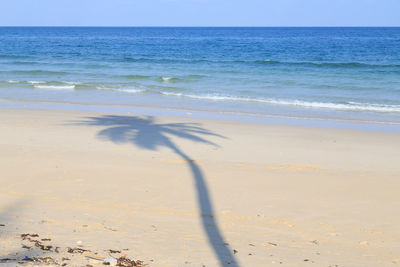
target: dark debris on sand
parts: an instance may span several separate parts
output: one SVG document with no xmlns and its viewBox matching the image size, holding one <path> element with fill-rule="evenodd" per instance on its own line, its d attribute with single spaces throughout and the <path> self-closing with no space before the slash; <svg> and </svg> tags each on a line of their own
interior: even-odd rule
<svg viewBox="0 0 400 267">
<path fill-rule="evenodd" d="M 28 262 L 34 263 L 36 265 L 47 265 L 66 266 L 69 264 L 65 262 L 71 259 L 64 257 L 61 259 L 61 263 L 49 256 L 45 257 L 30 257 L 26 256 L 22 259 L 14 259 L 6 258 L 0 259 L 0 263 L 11 263 L 13 262 L 21 264 L 21 265 Z M 36 247 L 46 252 L 51 252 L 60 253 L 60 247 L 55 247 L 51 245 L 43 244 L 42 241 L 51 241 L 51 238 L 41 238 L 39 241 L 39 234 L 34 234 L 27 233 L 20 235 L 22 241 L 32 243 Z M 125 267 L 141 267 L 145 266 L 142 261 L 138 260 L 134 261 L 124 256 L 122 257 L 116 258 L 117 262 L 116 266 Z M 67 247 L 65 251 L 72 254 L 82 254 L 86 252 L 91 252 L 90 250 L 74 247 L 76 248 Z M 121 250 L 117 250 L 109 249 L 108 252 L 114 254 L 121 253 Z M 34 247 L 25 244 L 22 244 L 22 248 L 30 250 Z M 85 266 L 91 266 L 89 263 Z M 102 263 L 107 265 L 107 262 Z"/>
<path fill-rule="evenodd" d="M 135 266 L 140 267 L 144 266 L 142 261 L 136 260 L 138 261 L 131 260 L 125 257 L 121 257 L 117 259 L 117 266 L 126 267 L 131 267 Z"/>
<path fill-rule="evenodd" d="M 81 254 L 85 252 L 87 252 L 90 250 L 86 250 L 81 248 L 72 248 L 68 247 L 67 250 L 68 253 L 79 253 Z"/>
<path fill-rule="evenodd" d="M 47 251 L 52 251 L 53 246 L 44 244 L 40 241 L 33 238 L 37 238 L 40 236 L 37 234 L 21 234 L 21 239 L 24 241 L 28 241 L 34 244 L 34 245 L 42 250 Z M 23 248 L 29 249 L 31 248 L 23 244 Z"/>
</svg>

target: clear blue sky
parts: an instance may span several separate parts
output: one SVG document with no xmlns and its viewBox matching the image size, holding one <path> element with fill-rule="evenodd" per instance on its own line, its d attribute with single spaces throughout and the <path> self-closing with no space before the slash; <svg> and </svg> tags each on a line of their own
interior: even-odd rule
<svg viewBox="0 0 400 267">
<path fill-rule="evenodd" d="M 400 26 L 400 0 L 0 0 L 0 26 L 133 26 Z"/>
</svg>

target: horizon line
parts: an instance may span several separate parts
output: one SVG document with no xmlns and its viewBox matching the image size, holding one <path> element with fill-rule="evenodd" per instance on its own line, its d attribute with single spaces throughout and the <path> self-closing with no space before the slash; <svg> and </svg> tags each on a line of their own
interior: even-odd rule
<svg viewBox="0 0 400 267">
<path fill-rule="evenodd" d="M 22 27 L 55 27 L 53 28 L 62 27 L 68 27 L 72 28 L 74 27 L 79 28 L 77 27 L 98 28 L 400 28 L 400 25 L 396 26 L 392 25 L 393 26 L 381 26 L 377 25 L 365 26 L 352 26 L 348 25 L 336 26 L 143 26 L 135 25 L 137 26 L 131 25 L 112 26 L 100 25 L 0 25 L 1 28 L 5 28 L 7 27 L 11 28 Z"/>
</svg>

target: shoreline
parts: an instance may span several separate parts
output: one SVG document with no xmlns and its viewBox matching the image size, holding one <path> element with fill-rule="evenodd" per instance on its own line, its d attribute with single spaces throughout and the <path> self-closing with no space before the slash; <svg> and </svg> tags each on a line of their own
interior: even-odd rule
<svg viewBox="0 0 400 267">
<path fill-rule="evenodd" d="M 122 105 L 95 105 L 74 103 L 34 101 L 14 100 L 0 99 L 0 109 L 13 109 L 54 110 L 67 110 L 120 113 L 135 113 L 154 116 L 165 115 L 175 117 L 185 117 L 190 116 L 194 118 L 249 122 L 257 123 L 283 125 L 300 126 L 308 127 L 329 128 L 348 129 L 366 131 L 400 132 L 400 122 L 392 121 L 383 121 L 356 119 L 348 118 L 350 119 L 341 118 L 294 116 L 267 114 L 258 114 L 242 112 L 232 112 L 208 111 L 192 109 L 184 109 L 152 106 Z"/>
</svg>

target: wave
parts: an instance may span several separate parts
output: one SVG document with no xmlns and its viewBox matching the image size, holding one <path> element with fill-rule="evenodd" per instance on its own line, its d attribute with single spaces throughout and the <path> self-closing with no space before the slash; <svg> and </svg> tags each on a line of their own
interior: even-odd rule
<svg viewBox="0 0 400 267">
<path fill-rule="evenodd" d="M 359 103 L 350 102 L 346 103 L 312 102 L 293 100 L 295 101 L 276 100 L 274 101 L 270 100 L 271 104 L 286 105 L 306 107 L 315 108 L 320 108 L 340 110 L 355 111 L 361 111 L 384 112 L 400 112 L 400 105 L 389 105 L 381 104 Z"/>
<path fill-rule="evenodd" d="M 27 65 L 32 66 L 30 65 L 35 65 L 44 64 L 42 63 L 31 61 L 9 61 L 7 62 L 7 61 L 2 64 L 11 65 Z"/>
<path fill-rule="evenodd" d="M 160 77 L 156 80 L 167 83 L 174 83 L 179 81 L 179 79 L 174 77 Z"/>
<path fill-rule="evenodd" d="M 55 71 L 37 70 L 23 70 L 19 71 L 11 71 L 12 73 L 19 74 L 25 74 L 42 75 L 63 75 L 70 74 L 67 72 L 59 71 Z"/>
<path fill-rule="evenodd" d="M 121 60 L 124 62 L 146 63 L 184 63 L 182 64 L 188 63 L 192 63 L 211 62 L 219 62 L 214 60 L 200 59 L 191 59 L 179 58 L 181 59 L 175 58 L 147 58 L 143 57 L 139 58 L 126 57 Z"/>
<path fill-rule="evenodd" d="M 124 76 L 119 76 L 119 77 L 127 79 L 134 79 L 132 80 L 139 79 L 148 79 L 152 76 L 140 75 L 122 75 Z"/>
<path fill-rule="evenodd" d="M 27 81 L 27 83 L 32 84 L 43 84 L 47 82 L 43 81 Z"/>
<path fill-rule="evenodd" d="M 81 83 L 82 82 L 68 81 L 27 81 L 26 83 L 34 85 L 51 86 L 60 86 L 60 87 L 68 85 L 80 85 Z"/>
<path fill-rule="evenodd" d="M 185 75 L 187 76 L 183 76 L 183 79 L 175 77 L 163 77 L 163 76 L 156 78 L 156 79 L 157 81 L 167 83 L 174 83 L 180 81 L 185 82 L 189 82 L 194 80 L 198 80 L 203 78 L 207 76 L 201 75 Z M 144 80 L 155 79 L 154 77 L 146 75 L 123 75 L 121 76 L 116 76 L 117 78 L 121 78 L 133 80 Z"/>
<path fill-rule="evenodd" d="M 344 69 L 369 69 L 385 71 L 390 70 L 400 71 L 400 63 L 398 62 L 390 64 L 375 62 L 340 62 L 318 61 L 292 61 L 264 59 L 265 60 L 245 60 L 223 59 L 196 59 L 174 58 L 155 58 L 147 57 L 135 58 L 127 57 L 122 59 L 123 62 L 151 63 L 170 64 L 189 64 L 206 63 L 211 64 L 254 65 L 259 65 L 275 67 L 298 67 L 321 68 Z M 68 72 L 60 71 L 34 70 L 22 70 L 13 72 L 19 74 L 54 74 L 59 75 L 68 74 Z M 33 61 L 13 61 L 6 64 L 27 65 L 36 65 L 40 63 Z M 130 79 L 146 79 L 151 77 L 144 75 L 125 75 L 119 77 Z M 99 64 L 89 64 L 85 66 L 90 69 L 109 68 L 109 65 Z M 197 75 L 193 75 L 193 78 L 201 78 L 199 77 L 194 77 Z M 121 61 L 121 59 L 116 59 L 117 61 Z"/>
<path fill-rule="evenodd" d="M 34 88 L 38 89 L 53 90 L 73 90 L 75 89 L 75 85 L 34 85 Z"/>
<path fill-rule="evenodd" d="M 264 60 L 260 61 L 256 61 L 254 62 L 259 64 L 266 65 L 272 65 L 293 66 L 316 67 L 339 68 L 400 68 L 400 64 L 376 64 L 357 62 L 301 62 L 279 61 L 267 60 Z"/>
<path fill-rule="evenodd" d="M 97 86 L 96 89 L 100 90 L 111 91 L 127 93 L 131 93 L 135 94 L 138 93 L 142 93 L 146 91 L 145 89 L 129 88 L 114 88 L 99 86 Z"/>
<path fill-rule="evenodd" d="M 400 105 L 389 105 L 381 104 L 361 103 L 354 102 L 342 103 L 316 102 L 314 102 L 295 100 L 263 99 L 264 98 L 251 98 L 231 96 L 215 95 L 195 95 L 178 93 L 166 92 L 161 92 L 161 94 L 168 96 L 184 97 L 198 99 L 218 101 L 227 101 L 250 102 L 254 102 L 277 105 L 292 106 L 296 106 L 310 108 L 318 108 L 339 110 L 350 111 L 358 111 L 387 112 L 400 112 Z"/>
<path fill-rule="evenodd" d="M 63 81 L 60 83 L 63 83 L 73 85 L 78 85 L 83 84 L 81 82 L 71 81 Z"/>
<path fill-rule="evenodd" d="M 151 60 L 148 58 L 135 58 L 129 57 L 125 57 L 124 56 L 123 61 L 132 62 L 142 61 Z"/>
<path fill-rule="evenodd" d="M 200 75 L 193 74 L 185 76 L 186 78 L 191 79 L 200 79 L 208 77 L 204 75 Z"/>
<path fill-rule="evenodd" d="M 84 68 L 91 69 L 108 69 L 112 68 L 111 66 L 103 64 L 87 64 L 83 65 Z"/>
<path fill-rule="evenodd" d="M 309 67 L 336 68 L 400 68 L 400 63 L 391 64 L 377 63 L 355 62 L 334 62 L 320 61 L 322 62 L 314 61 L 282 61 L 266 59 L 262 60 L 244 60 L 222 59 L 195 59 L 153 58 L 144 58 L 146 57 L 136 58 L 127 57 L 122 60 L 127 62 L 160 63 L 201 63 L 242 64 L 253 64 L 260 65 L 281 66 Z"/>
<path fill-rule="evenodd" d="M 30 58 L 30 56 L 13 55 L 0 54 L 0 59 L 23 59 Z"/>
</svg>

